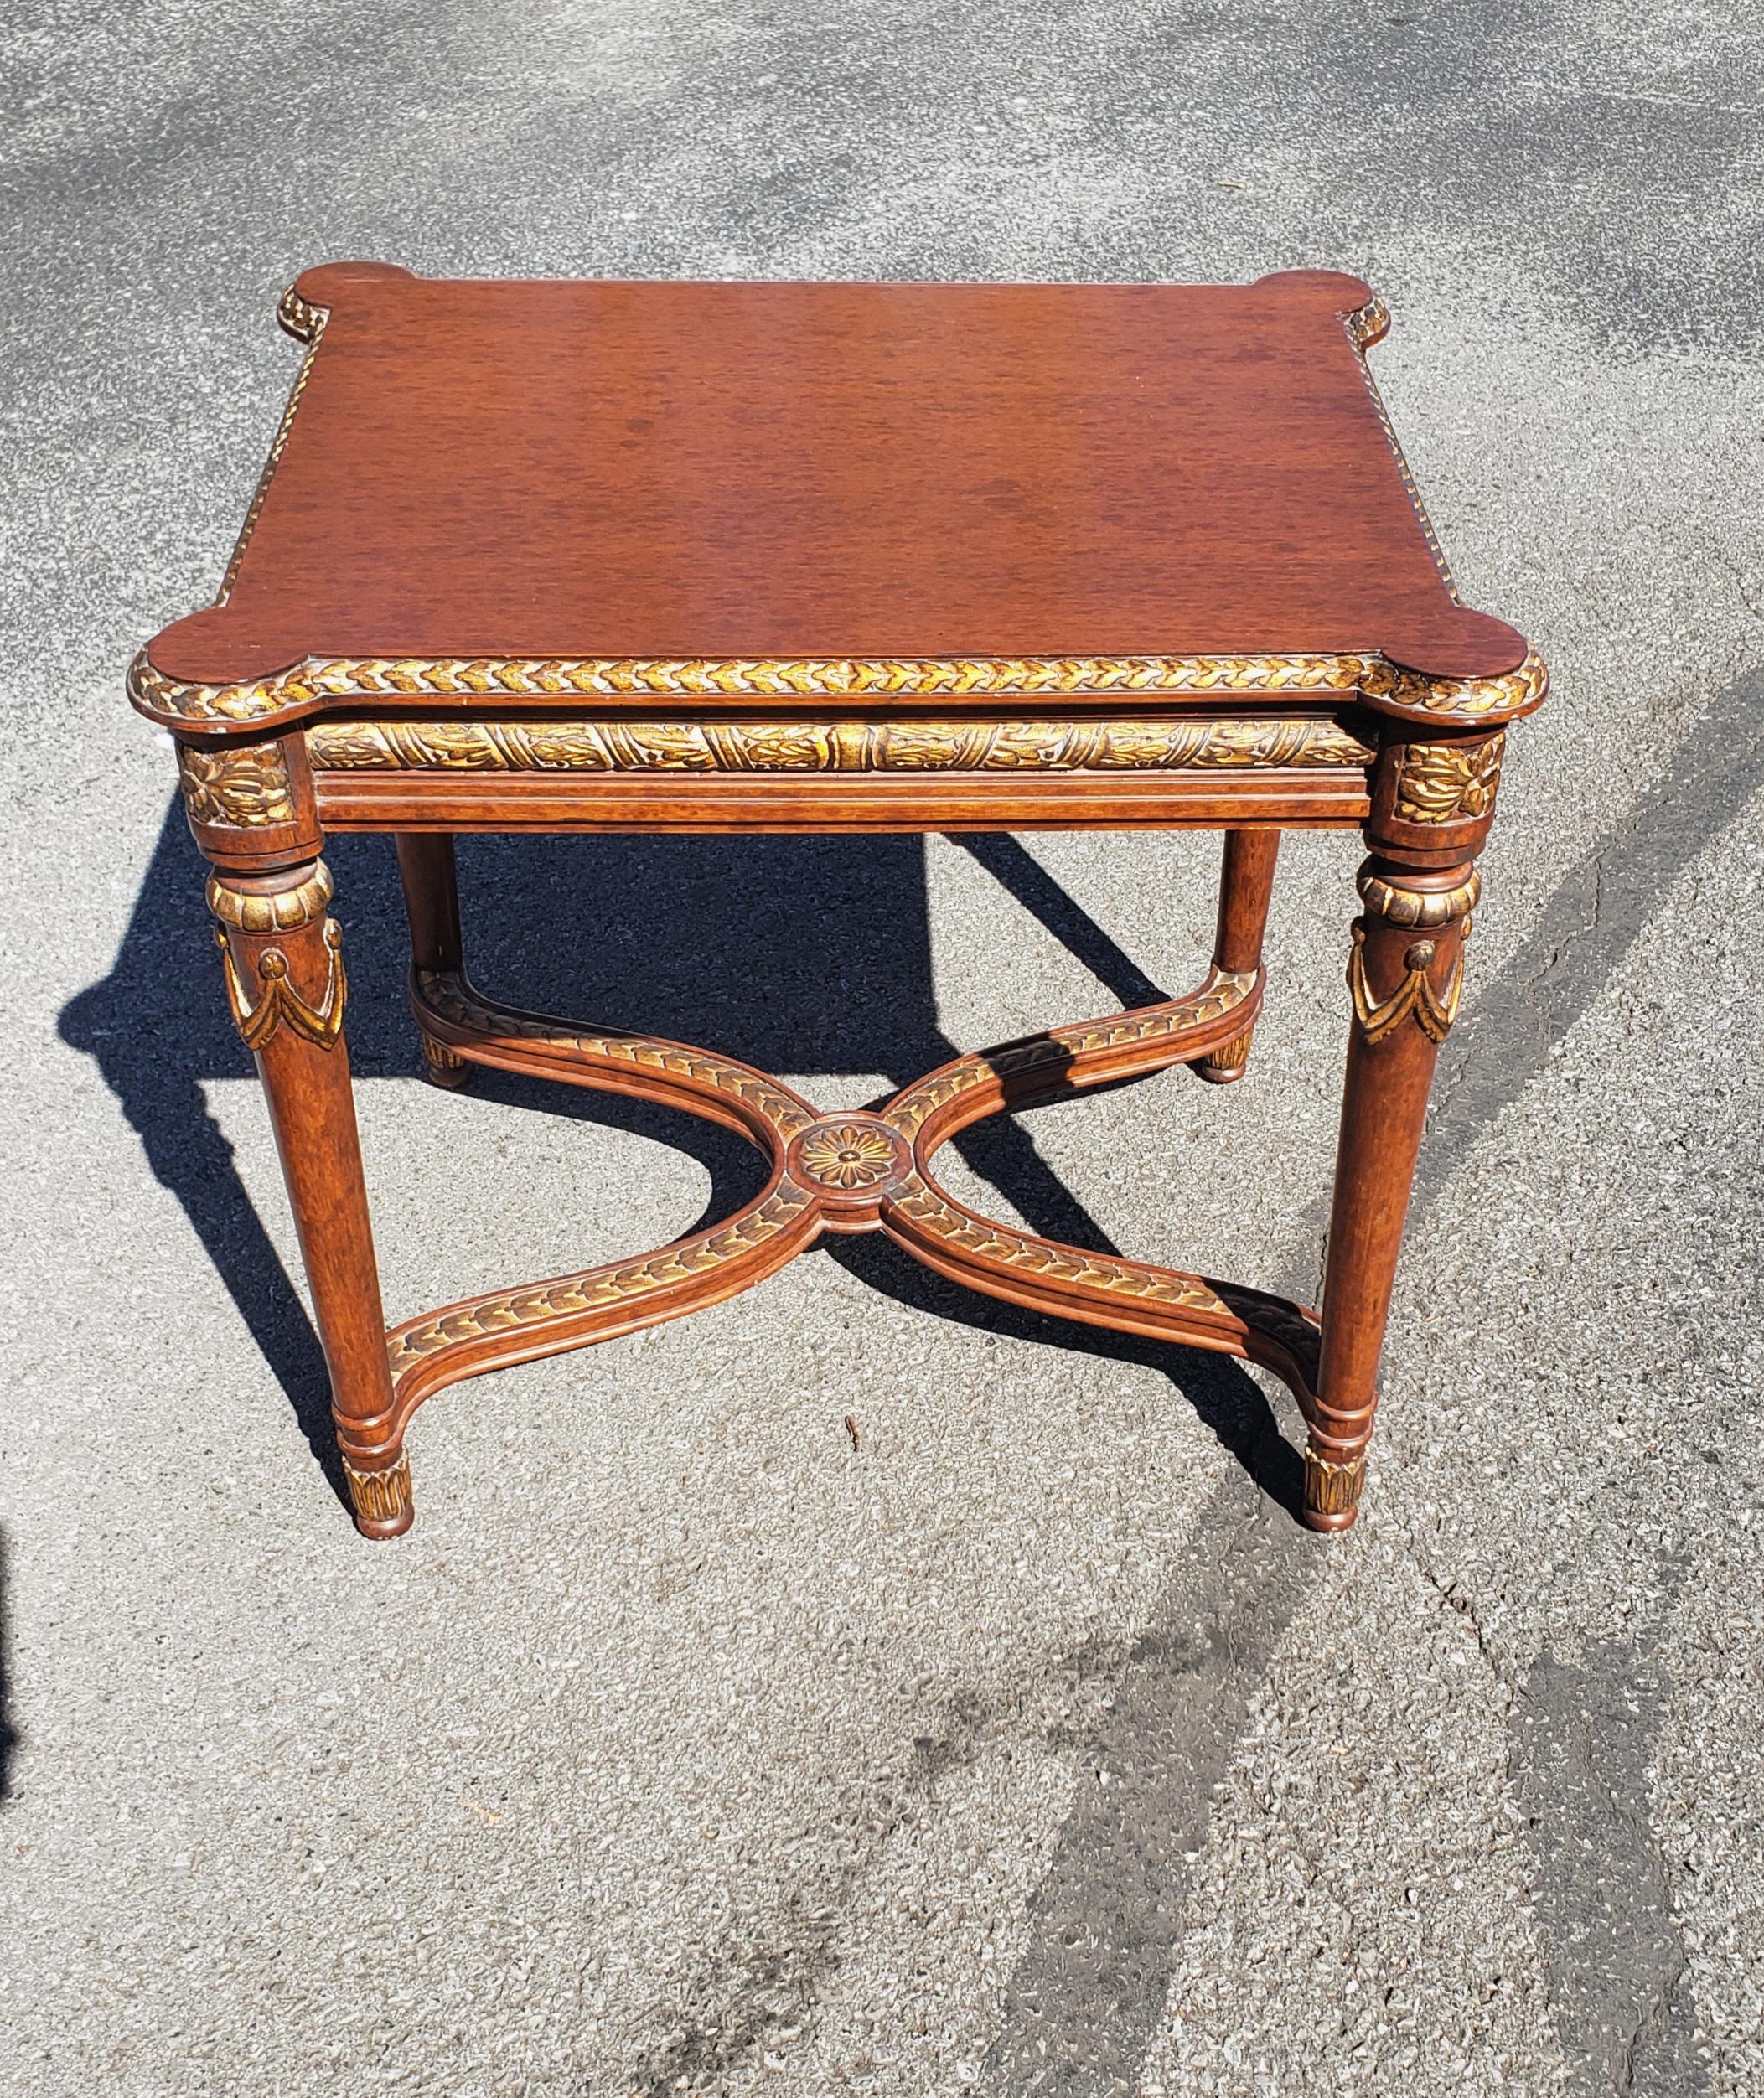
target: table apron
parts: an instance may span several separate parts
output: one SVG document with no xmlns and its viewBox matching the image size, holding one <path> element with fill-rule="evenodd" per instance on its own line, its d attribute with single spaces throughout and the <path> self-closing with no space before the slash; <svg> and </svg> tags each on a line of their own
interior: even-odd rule
<svg viewBox="0 0 1764 2098">
<path fill-rule="evenodd" d="M 1261 825 L 1313 829 L 1357 828 L 1371 809 L 1365 774 L 1358 769 L 1248 767 L 1228 773 L 924 772 L 869 775 L 830 773 L 618 775 L 562 772 L 516 774 L 445 768 L 313 772 L 318 815 L 326 831 L 435 830 L 496 832 L 815 834 L 1023 829 L 1213 829 Z"/>
</svg>

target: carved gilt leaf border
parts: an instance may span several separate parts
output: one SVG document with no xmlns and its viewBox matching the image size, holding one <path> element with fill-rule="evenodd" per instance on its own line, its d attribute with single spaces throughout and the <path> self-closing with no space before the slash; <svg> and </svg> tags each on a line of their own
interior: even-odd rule
<svg viewBox="0 0 1764 2098">
<path fill-rule="evenodd" d="M 1250 698 L 1299 694 L 1332 695 L 1402 715 L 1491 726 L 1534 711 L 1548 695 L 1547 669 L 1534 651 L 1515 671 L 1476 680 L 1433 680 L 1369 654 L 917 659 L 715 659 L 353 658 L 309 661 L 262 679 L 215 686 L 181 682 L 158 673 L 142 650 L 130 669 L 129 695 L 141 711 L 171 728 L 292 719 L 321 706 L 387 698 L 553 700 L 574 696 L 774 699 L 1060 697 L 1122 693 L 1151 697 L 1199 693 Z"/>
</svg>

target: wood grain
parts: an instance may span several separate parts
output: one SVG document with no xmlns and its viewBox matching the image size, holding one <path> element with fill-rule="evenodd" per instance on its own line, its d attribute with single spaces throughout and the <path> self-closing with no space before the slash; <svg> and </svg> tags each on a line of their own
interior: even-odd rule
<svg viewBox="0 0 1764 2098">
<path fill-rule="evenodd" d="M 437 282 L 381 266 L 341 263 L 305 272 L 296 292 L 327 323 L 224 604 L 178 622 L 151 646 L 154 666 L 172 678 L 217 682 L 263 675 L 309 657 L 868 658 L 1368 651 L 1433 675 L 1474 678 L 1513 669 L 1525 645 L 1510 627 L 1457 605 L 1440 570 L 1345 321 L 1372 302 L 1358 279 L 1299 271 L 1242 287 Z"/>
</svg>

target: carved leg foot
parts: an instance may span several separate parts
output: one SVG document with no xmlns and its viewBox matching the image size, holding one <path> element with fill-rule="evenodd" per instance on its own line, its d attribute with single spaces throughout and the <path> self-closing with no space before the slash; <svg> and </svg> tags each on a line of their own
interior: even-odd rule
<svg viewBox="0 0 1764 2098">
<path fill-rule="evenodd" d="M 1246 1068 L 1254 1030 L 1253 1026 L 1208 1057 L 1196 1062 L 1191 1067 L 1197 1077 L 1209 1083 L 1220 1084 L 1233 1083 L 1242 1077 Z"/>
<path fill-rule="evenodd" d="M 1252 973 L 1260 969 L 1264 937 L 1280 836 L 1279 830 L 1234 830 L 1225 835 L 1214 965 L 1221 972 Z M 1190 1067 L 1198 1077 L 1212 1084 L 1227 1084 L 1244 1076 L 1251 1045 L 1253 1026 Z"/>
<path fill-rule="evenodd" d="M 359 1470 L 344 1459 L 345 1476 L 358 1532 L 372 1540 L 396 1537 L 411 1529 L 414 1517 L 409 1460 L 401 1450 L 390 1465 L 376 1470 Z"/>
<path fill-rule="evenodd" d="M 1355 1522 L 1368 1464 L 1363 1455 L 1352 1461 L 1332 1461 L 1311 1442 L 1305 1452 L 1303 1519 L 1307 1528 L 1327 1533 L 1347 1529 Z"/>
<path fill-rule="evenodd" d="M 430 1083 L 444 1089 L 458 1091 L 469 1083 L 473 1072 L 472 1063 L 452 1047 L 425 1032 L 421 1036 L 425 1075 Z"/>
</svg>

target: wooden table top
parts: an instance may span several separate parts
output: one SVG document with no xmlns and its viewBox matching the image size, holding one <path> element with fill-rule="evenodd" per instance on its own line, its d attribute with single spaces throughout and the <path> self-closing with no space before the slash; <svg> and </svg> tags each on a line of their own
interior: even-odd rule
<svg viewBox="0 0 1764 2098">
<path fill-rule="evenodd" d="M 167 628 L 137 667 L 137 700 L 158 718 L 216 726 L 303 711 L 300 665 L 656 664 L 747 667 L 706 691 L 730 704 L 767 691 L 766 665 L 808 664 L 823 683 L 914 696 L 913 664 L 1063 662 L 1063 700 L 1084 697 L 1087 662 L 1208 658 L 1374 657 L 1430 680 L 1500 679 L 1527 659 L 1514 629 L 1456 602 L 1363 364 L 1362 350 L 1388 323 L 1365 284 L 1332 272 L 1293 271 L 1244 287 L 429 281 L 385 266 L 344 262 L 306 271 L 282 305 L 284 323 L 313 342 L 222 602 Z M 505 697 L 494 678 L 442 678 L 427 688 L 455 706 Z"/>
</svg>

